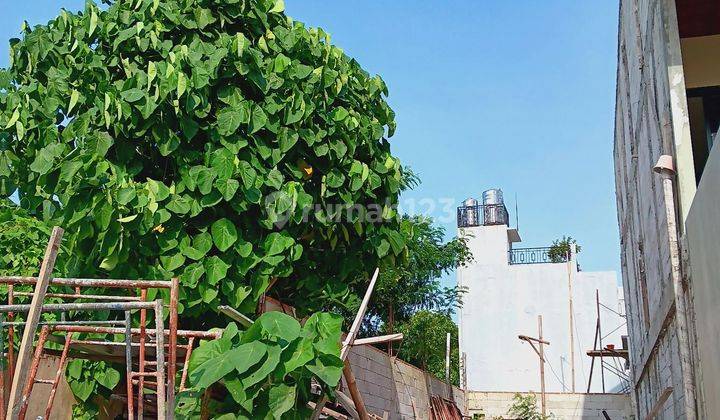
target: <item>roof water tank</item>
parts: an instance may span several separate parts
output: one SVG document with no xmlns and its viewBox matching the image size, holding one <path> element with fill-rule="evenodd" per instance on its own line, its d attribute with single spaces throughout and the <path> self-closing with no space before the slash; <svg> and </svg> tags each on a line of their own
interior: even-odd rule
<svg viewBox="0 0 720 420">
<path fill-rule="evenodd" d="M 482 192 L 483 208 L 483 225 L 494 225 L 506 223 L 504 215 L 503 194 L 501 189 L 490 189 Z"/>
<path fill-rule="evenodd" d="M 478 210 L 477 206 L 479 201 L 473 198 L 469 198 L 462 202 L 464 207 L 461 216 L 462 220 L 461 222 L 462 226 L 478 226 Z"/>
<path fill-rule="evenodd" d="M 486 205 L 499 204 L 503 204 L 503 193 L 501 189 L 490 189 L 483 192 L 482 195 L 483 204 Z"/>
</svg>

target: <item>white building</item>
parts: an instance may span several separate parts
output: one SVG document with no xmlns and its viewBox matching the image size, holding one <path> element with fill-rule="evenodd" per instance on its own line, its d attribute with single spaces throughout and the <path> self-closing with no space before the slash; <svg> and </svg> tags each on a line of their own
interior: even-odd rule
<svg viewBox="0 0 720 420">
<path fill-rule="evenodd" d="M 543 338 L 551 344 L 544 346 L 546 360 L 545 379 L 547 392 L 573 392 L 572 364 L 574 348 L 575 392 L 587 392 L 591 360 L 586 351 L 593 349 L 597 320 L 596 289 L 599 294 L 602 344 L 622 348 L 622 336 L 626 334 L 622 297 L 622 289 L 618 287 L 615 272 L 590 272 L 580 271 L 574 255 L 566 262 L 550 262 L 547 248 L 522 248 L 515 246 L 521 241 L 518 231 L 508 226 L 508 215 L 499 189 L 483 193 L 483 205 L 469 199 L 458 210 L 459 235 L 469 235 L 469 245 L 474 257 L 472 264 L 458 269 L 458 285 L 467 288 L 463 308 L 459 311 L 460 351 L 465 359 L 464 369 L 466 389 L 473 391 L 508 391 L 513 392 L 540 391 L 540 368 L 538 355 L 528 343 L 519 339 L 519 335 L 538 337 L 538 315 L 542 315 Z M 625 359 L 604 356 L 604 379 L 606 392 L 618 392 L 628 385 L 611 371 L 613 367 L 625 374 Z M 603 392 L 600 359 L 596 357 L 591 392 Z M 572 334 L 574 343 L 571 347 L 570 288 L 572 288 L 573 322 Z"/>
</svg>

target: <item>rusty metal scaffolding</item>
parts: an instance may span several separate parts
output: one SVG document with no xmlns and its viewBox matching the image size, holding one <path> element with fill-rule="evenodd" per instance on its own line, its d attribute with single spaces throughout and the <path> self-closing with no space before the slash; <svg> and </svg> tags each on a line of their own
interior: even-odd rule
<svg viewBox="0 0 720 420">
<path fill-rule="evenodd" d="M 618 366 L 616 362 L 619 359 L 626 363 L 629 359 L 629 353 L 627 348 L 619 349 L 615 349 L 614 345 L 603 346 L 603 340 L 608 336 L 626 324 L 624 323 L 603 336 L 601 318 L 601 307 L 609 310 L 615 313 L 615 311 L 602 304 L 599 298 L 599 290 L 596 289 L 596 324 L 593 348 L 585 353 L 591 358 L 590 372 L 586 391 L 590 394 L 596 357 L 600 359 L 600 368 L 602 392 L 606 393 L 605 374 L 606 370 L 615 375 L 620 379 L 622 387 L 622 392 L 628 392 L 630 387 L 630 377 L 625 371 L 627 367 Z M 606 359 L 613 360 L 616 364 L 614 365 L 607 362 Z"/>
<path fill-rule="evenodd" d="M 126 394 L 117 396 L 127 402 L 127 419 L 142 419 L 146 411 L 159 419 L 173 419 L 178 357 L 183 366 L 179 387 L 180 392 L 185 389 L 188 362 L 196 339 L 218 339 L 220 332 L 178 331 L 178 305 L 179 285 L 177 277 L 169 281 L 152 280 L 53 278 L 51 274 L 63 229 L 54 228 L 38 277 L 0 277 L 0 284 L 7 286 L 7 305 L 0 305 L 0 349 L 4 349 L 5 328 L 7 328 L 7 353 L 2 353 L 3 367 L 7 369 L 12 382 L 6 385 L 5 375 L 0 373 L 0 414 L 6 419 L 25 419 L 30 396 L 35 385 L 50 385 L 51 389 L 45 411 L 45 419 L 49 419 L 58 386 L 69 358 L 109 361 L 126 365 Z M 48 340 L 62 345 L 57 374 L 51 379 L 37 379 L 38 368 L 44 353 L 58 354 L 57 350 L 44 349 Z M 117 311 L 125 313 L 123 319 L 107 321 L 65 320 L 66 313 L 86 313 L 95 311 Z M 146 301 L 150 289 L 164 289 L 169 291 L 169 306 L 162 299 Z M 80 339 L 81 334 L 110 334 L 124 336 L 124 342 L 101 339 Z M 124 296 L 97 294 L 97 289 L 115 289 L 134 290 L 138 295 Z M 40 322 L 39 314 L 57 311 L 62 314 L 60 321 Z M 23 338 L 16 357 L 14 338 L 16 327 L 24 327 Z M 147 328 L 147 310 L 154 311 L 155 328 Z M 139 311 L 139 328 L 132 328 L 131 311 Z M 65 290 L 46 293 L 47 286 L 74 289 L 70 294 Z M 16 304 L 16 297 L 32 297 L 31 304 Z M 164 328 L 164 306 L 169 308 L 169 329 Z M 14 321 L 17 313 L 28 313 L 24 322 Z M 33 292 L 15 290 L 21 285 L 34 286 Z M 63 303 L 44 303 L 46 297 L 55 298 Z M 33 353 L 33 341 L 38 326 L 40 331 Z M 154 389 L 155 398 L 150 399 L 145 389 Z M 83 288 L 92 288 L 93 294 L 82 294 Z M 178 345 L 178 337 L 188 340 L 185 345 Z M 10 386 L 10 397 L 6 399 L 6 388 Z M 66 302 L 67 298 L 86 302 Z M 20 366 L 29 367 L 19 372 Z M 65 334 L 61 338 L 53 333 Z"/>
</svg>

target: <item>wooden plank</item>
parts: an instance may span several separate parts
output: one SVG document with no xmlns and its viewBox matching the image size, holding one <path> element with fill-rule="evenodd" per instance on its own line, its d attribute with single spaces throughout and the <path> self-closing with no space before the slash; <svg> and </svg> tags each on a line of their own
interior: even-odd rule
<svg viewBox="0 0 720 420">
<path fill-rule="evenodd" d="M 645 420 L 652 420 L 658 415 L 660 411 L 663 407 L 666 401 L 672 393 L 673 389 L 672 387 L 666 387 L 663 391 L 659 397 L 658 400 L 654 405 L 648 414 L 645 418 Z"/>
<path fill-rule="evenodd" d="M 363 319 L 376 282 L 379 274 L 379 268 L 376 268 L 367 289 L 362 302 L 351 327 L 342 346 L 340 358 L 344 361 L 347 357 L 349 352 L 353 345 Z M 328 400 L 324 395 L 316 406 L 311 416 L 311 420 L 318 420 L 323 409 Z"/>
<path fill-rule="evenodd" d="M 21 407 L 20 401 L 21 391 L 26 383 L 32 360 L 33 342 L 42 311 L 42 306 L 52 274 L 64 230 L 59 227 L 55 227 L 52 232 L 44 255 L 31 303 L 31 307 L 26 319 L 26 323 L 18 353 L 18 357 L 11 387 L 6 420 L 14 420 L 18 418 Z"/>
<path fill-rule="evenodd" d="M 364 296 L 363 300 L 356 316 L 350 330 L 347 335 L 341 351 L 341 359 L 345 360 L 353 344 L 358 333 L 366 312 L 369 301 L 379 274 L 379 270 L 377 267 Z"/>
<path fill-rule="evenodd" d="M 359 390 L 353 373 L 349 363 L 346 359 L 344 362 L 343 375 L 344 376 L 353 401 L 360 420 L 369 420 L 369 416 L 366 408 L 361 394 Z"/>
<path fill-rule="evenodd" d="M 355 346 L 373 344 L 386 342 L 399 341 L 404 337 L 402 333 L 392 334 L 372 337 L 364 338 L 355 340 L 353 344 Z"/>
<path fill-rule="evenodd" d="M 167 417 L 173 419 L 175 404 L 175 393 L 177 353 L 178 310 L 179 298 L 179 278 L 175 277 L 171 279 L 172 285 L 170 292 L 170 305 L 168 347 L 167 388 Z"/>
<path fill-rule="evenodd" d="M 244 328 L 248 328 L 252 325 L 254 321 L 248 317 L 241 313 L 235 309 L 227 305 L 219 305 L 218 310 L 230 318 L 240 323 Z"/>
<path fill-rule="evenodd" d="M 163 303 L 162 299 L 156 299 L 155 304 L 156 340 L 156 357 L 157 365 L 156 369 L 157 383 L 156 393 L 157 401 L 157 420 L 166 420 L 168 414 L 166 400 L 165 365 L 164 346 Z M 170 418 L 173 418 L 173 412 L 170 412 Z"/>
</svg>

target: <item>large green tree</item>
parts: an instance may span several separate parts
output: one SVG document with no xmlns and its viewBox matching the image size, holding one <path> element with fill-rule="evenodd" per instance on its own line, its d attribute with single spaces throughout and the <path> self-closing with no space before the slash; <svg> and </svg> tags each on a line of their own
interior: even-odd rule
<svg viewBox="0 0 720 420">
<path fill-rule="evenodd" d="M 425 310 L 421 310 L 412 315 L 409 320 L 400 325 L 398 330 L 404 334 L 404 340 L 400 347 L 398 356 L 443 380 L 445 379 L 445 361 L 447 338 L 447 334 L 451 333 L 450 372 L 450 379 L 453 384 L 458 385 L 459 381 L 458 327 L 447 314 Z"/>
<path fill-rule="evenodd" d="M 388 266 L 382 271 L 368 311 L 369 315 L 364 326 L 365 334 L 375 334 L 394 331 L 394 325 L 406 322 L 419 310 L 430 310 L 450 316 L 461 303 L 463 289 L 441 285 L 441 278 L 450 273 L 456 268 L 472 260 L 472 254 L 467 246 L 467 237 L 456 237 L 446 242 L 444 228 L 434 223 L 432 219 L 424 216 L 403 216 L 400 232 L 403 236 L 407 251 L 405 258 Z"/>
<path fill-rule="evenodd" d="M 395 208 L 404 175 L 399 160 L 391 154 L 388 140 L 395 130 L 394 114 L 385 101 L 387 89 L 380 76 L 371 76 L 333 44 L 326 33 L 287 18 L 282 0 L 117 0 L 102 8 L 89 1 L 83 13 L 64 11 L 46 25 L 23 26 L 21 38 L 11 40 L 11 66 L 0 72 L 0 190 L 5 197 L 16 191 L 21 207 L 47 224 L 64 226 L 67 257 L 64 274 L 97 277 L 144 278 L 180 277 L 182 327 L 203 328 L 221 325 L 215 308 L 224 302 L 250 314 L 271 283 L 274 292 L 304 313 L 332 305 L 341 307 L 354 297 L 353 287 L 366 279 L 375 266 L 390 264 L 407 253 Z M 347 212 L 349 205 L 359 205 L 364 210 Z"/>
<path fill-rule="evenodd" d="M 381 78 L 370 76 L 333 44 L 321 29 L 310 29 L 284 15 L 282 1 L 194 0 L 171 1 L 115 0 L 104 10 L 89 2 L 84 13 L 63 12 L 47 25 L 23 28 L 23 38 L 11 40 L 11 67 L 3 73 L 0 100 L 0 175 L 7 195 L 16 189 L 23 209 L 65 227 L 73 274 L 163 278 L 181 276 L 184 315 L 200 315 L 222 301 L 249 311 L 274 277 L 281 279 L 274 287 L 302 308 L 348 295 L 348 284 L 365 277 L 383 256 L 403 253 L 405 246 L 393 220 L 403 170 L 384 137 L 394 131 L 393 113 L 382 96 L 388 92 Z M 347 217 L 345 204 L 359 204 L 376 211 L 375 223 L 367 223 L 357 211 Z"/>
</svg>

